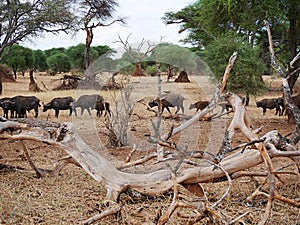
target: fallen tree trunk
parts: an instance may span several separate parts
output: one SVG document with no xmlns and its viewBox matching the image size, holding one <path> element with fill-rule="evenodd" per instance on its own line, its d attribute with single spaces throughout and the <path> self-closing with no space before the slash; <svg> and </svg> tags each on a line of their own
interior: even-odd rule
<svg viewBox="0 0 300 225">
<path fill-rule="evenodd" d="M 114 165 L 96 152 L 87 145 L 78 134 L 71 123 L 58 124 L 46 121 L 39 121 L 35 119 L 23 119 L 19 122 L 13 121 L 5 121 L 0 123 L 0 128 L 1 134 L 0 139 L 21 140 L 34 140 L 48 143 L 61 148 L 67 152 L 83 169 L 97 181 L 102 183 L 105 187 L 107 191 L 106 196 L 106 201 L 118 202 L 119 195 L 127 189 L 131 189 L 147 195 L 156 195 L 172 189 L 174 185 L 173 173 L 170 169 L 166 169 L 144 174 L 133 174 L 120 171 L 115 168 Z M 202 166 L 186 168 L 182 167 L 176 173 L 175 182 L 178 184 L 194 184 L 218 181 L 226 179 L 224 172 L 222 170 L 216 169 L 214 165 L 202 167 Z M 259 151 L 255 149 L 246 150 L 242 153 L 238 152 L 224 158 L 219 164 L 229 175 L 255 166 L 263 162 L 262 158 Z M 292 156 L 295 157 L 295 151 Z M 15 135 L 13 131 L 17 131 Z M 300 155 L 298 151 L 296 155 Z"/>
<path fill-rule="evenodd" d="M 135 174 L 127 173 L 117 170 L 114 165 L 92 149 L 85 143 L 76 131 L 71 123 L 64 123 L 59 126 L 53 127 L 53 123 L 47 124 L 47 121 L 42 121 L 43 126 L 48 125 L 44 127 L 34 119 L 22 119 L 21 123 L 10 121 L 0 123 L 0 128 L 1 134 L 0 139 L 21 140 L 34 140 L 48 143 L 59 147 L 66 151 L 72 158 L 79 163 L 81 167 L 97 181 L 102 182 L 107 189 L 107 200 L 117 201 L 119 194 L 129 188 L 135 190 L 144 194 L 153 195 L 164 192 L 172 188 L 173 184 L 172 175 L 172 171 L 168 169 L 157 171 L 145 174 Z M 223 172 L 219 170 L 214 170 L 214 165 L 206 167 L 180 169 L 177 174 L 176 179 L 177 183 L 187 184 L 211 182 L 225 176 Z M 262 162 L 259 152 L 253 150 L 242 153 L 237 153 L 224 159 L 220 164 L 229 174 L 252 167 Z M 11 129 L 18 130 L 18 134 L 13 135 L 9 133 Z M 52 135 L 54 130 L 56 135 Z"/>
</svg>

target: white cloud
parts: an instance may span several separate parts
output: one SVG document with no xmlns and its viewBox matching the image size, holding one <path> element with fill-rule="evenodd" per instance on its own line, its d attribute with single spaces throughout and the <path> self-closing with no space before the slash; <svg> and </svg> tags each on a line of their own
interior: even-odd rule
<svg viewBox="0 0 300 225">
<path fill-rule="evenodd" d="M 119 2 L 119 6 L 114 13 L 115 17 L 121 16 L 122 17 L 127 17 L 127 25 L 123 26 L 118 24 L 114 24 L 108 27 L 100 27 L 94 30 L 94 37 L 92 45 L 107 45 L 114 48 L 120 47 L 121 43 L 113 43 L 119 40 L 118 35 L 124 40 L 130 35 L 128 41 L 131 43 L 139 43 L 143 38 L 147 40 L 158 42 L 162 38 L 163 41 L 180 45 L 179 40 L 184 38 L 186 34 L 178 34 L 179 26 L 177 25 L 170 25 L 166 26 L 161 19 L 165 12 L 169 12 L 171 11 L 176 12 L 187 6 L 190 2 L 182 0 L 123 0 Z M 73 38 L 63 33 L 56 36 L 51 34 L 45 34 L 45 38 L 38 38 L 31 43 L 29 42 L 23 43 L 27 46 L 33 49 L 39 49 L 43 50 L 55 47 L 64 47 L 66 48 L 81 43 L 85 43 L 85 34 L 82 30 Z"/>
</svg>

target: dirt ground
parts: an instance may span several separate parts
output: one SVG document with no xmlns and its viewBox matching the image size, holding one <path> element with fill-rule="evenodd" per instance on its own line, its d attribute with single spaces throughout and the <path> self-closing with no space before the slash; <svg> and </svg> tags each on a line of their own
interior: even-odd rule
<svg viewBox="0 0 300 225">
<path fill-rule="evenodd" d="M 0 150 L 0 224 L 80 224 L 86 219 L 104 210 L 103 200 L 106 193 L 105 188 L 90 177 L 84 170 L 73 165 L 69 165 L 60 172 L 57 176 L 38 179 L 25 158 L 19 143 L 12 141 L 1 141 Z M 53 111 L 43 112 L 40 107 L 39 119 L 60 122 L 69 121 L 73 123 L 83 139 L 97 152 L 118 166 L 122 165 L 132 149 L 137 149 L 133 155 L 132 161 L 155 151 L 155 146 L 147 141 L 145 135 L 153 133 L 150 120 L 155 120 L 155 113 L 148 110 L 146 104 L 157 92 L 157 77 L 142 77 L 133 79 L 134 88 L 131 98 L 135 104 L 128 131 L 128 146 L 120 148 L 111 147 L 108 140 L 107 131 L 104 126 L 105 117 L 96 118 L 94 111 L 91 117 L 86 112 L 81 116 L 69 116 L 67 111 L 62 111 L 59 118 L 55 118 Z M 231 220 L 246 212 L 239 224 L 255 224 L 261 219 L 268 199 L 262 196 L 255 198 L 251 203 L 246 200 L 265 179 L 244 177 L 233 181 L 231 193 L 217 209 L 226 219 Z M 123 208 L 117 216 L 111 216 L 96 224 L 154 224 L 155 218 L 167 209 L 172 199 L 172 193 L 155 196 L 144 196 L 136 193 L 126 192 L 119 197 Z M 215 154 L 219 147 L 226 128 L 233 114 L 231 113 L 213 121 L 199 121 L 172 139 L 180 146 L 188 146 L 188 150 L 204 150 Z M 114 114 L 117 107 L 113 104 L 116 93 L 106 91 L 84 90 L 60 91 L 50 91 L 55 87 L 59 85 L 61 81 L 59 75 L 55 76 L 35 75 L 38 85 L 45 91 L 41 93 L 28 93 L 29 78 L 20 76 L 16 83 L 5 83 L 3 89 L 3 97 L 19 95 L 34 95 L 40 98 L 43 104 L 55 97 L 64 96 L 72 96 L 76 98 L 82 94 L 100 93 L 111 105 L 111 109 Z M 163 77 L 162 90 L 182 93 L 186 99 L 184 103 L 185 109 L 185 115 L 192 116 L 196 110 L 189 110 L 189 104 L 202 99 L 210 99 L 215 87 L 206 76 L 190 76 L 192 83 L 180 83 L 166 82 L 166 77 Z M 286 116 L 274 116 L 274 110 L 268 110 L 265 116 L 262 115 L 262 109 L 255 106 L 255 101 L 265 98 L 278 97 L 282 94 L 276 91 L 269 91 L 260 96 L 251 96 L 250 104 L 247 108 L 255 128 L 263 126 L 263 134 L 271 130 L 278 130 L 281 134 L 285 135 L 294 130 L 294 125 L 288 124 Z M 30 155 L 38 167 L 50 169 L 54 168 L 60 158 L 67 156 L 63 150 L 55 148 L 44 143 L 25 141 L 26 145 L 30 151 Z M 300 210 L 296 208 L 280 202 L 275 202 L 269 224 L 300 224 Z M 299 184 L 296 176 L 281 175 L 281 180 L 276 180 L 276 184 L 281 194 L 299 202 L 300 198 Z M 214 202 L 220 198 L 228 186 L 227 182 L 202 184 L 206 192 L 209 202 Z M 167 224 L 187 224 L 188 218 L 184 218 L 179 214 L 194 215 L 194 213 L 183 210 L 174 214 Z M 185 120 L 164 119 L 162 125 L 162 132 L 167 133 L 172 125 L 177 126 L 185 122 Z M 290 159 L 273 159 L 276 169 L 286 165 L 290 165 L 287 170 L 292 171 L 297 170 Z M 150 171 L 151 167 L 147 164 L 131 170 L 131 172 Z M 236 134 L 233 145 L 246 141 L 242 134 Z M 266 171 L 265 165 L 259 165 L 249 171 Z M 196 224 L 210 224 L 206 218 Z M 31 113 L 27 117 L 34 117 Z M 169 114 L 165 111 L 163 115 Z"/>
</svg>

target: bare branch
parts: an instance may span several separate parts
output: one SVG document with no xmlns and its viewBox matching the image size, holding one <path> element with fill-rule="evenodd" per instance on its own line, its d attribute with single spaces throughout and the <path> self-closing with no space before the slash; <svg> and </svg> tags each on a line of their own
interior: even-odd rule
<svg viewBox="0 0 300 225">
<path fill-rule="evenodd" d="M 292 100 L 291 94 L 291 90 L 288 83 L 287 78 L 287 76 L 276 62 L 275 54 L 274 52 L 272 38 L 271 31 L 268 22 L 265 20 L 264 22 L 267 29 L 269 44 L 270 53 L 271 57 L 271 64 L 273 68 L 274 68 L 283 79 L 282 78 L 284 96 L 285 102 L 288 108 L 290 108 L 296 121 L 297 127 L 296 125 L 295 135 L 292 141 L 292 142 L 296 144 L 299 140 L 300 132 L 300 108 L 296 107 Z M 292 64 L 300 57 L 299 54 L 292 60 Z"/>
<path fill-rule="evenodd" d="M 227 81 L 228 80 L 231 69 L 232 68 L 235 61 L 237 57 L 237 52 L 234 52 L 229 59 L 229 61 L 225 70 L 225 72 L 223 76 L 222 84 L 220 88 L 220 93 L 223 92 L 223 91 L 225 88 Z"/>
</svg>

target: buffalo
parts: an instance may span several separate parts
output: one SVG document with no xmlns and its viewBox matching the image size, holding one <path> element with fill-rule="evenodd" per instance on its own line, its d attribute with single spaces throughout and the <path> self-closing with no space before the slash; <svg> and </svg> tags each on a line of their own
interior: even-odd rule
<svg viewBox="0 0 300 225">
<path fill-rule="evenodd" d="M 110 105 L 108 102 L 104 102 L 104 103 L 103 105 L 103 101 L 100 101 L 96 102 L 94 106 L 91 108 L 94 109 L 97 111 L 97 117 L 100 117 L 102 114 L 104 110 L 105 112 L 104 116 L 106 116 L 108 112 L 109 116 L 110 114 L 111 116 Z"/>
<path fill-rule="evenodd" d="M 14 111 L 14 106 L 13 106 L 15 102 L 10 99 L 12 98 L 8 97 L 5 97 L 0 99 L 0 106 L 3 110 L 3 116 L 6 118 L 8 118 L 8 113 L 10 110 L 11 114 L 12 119 L 14 117 L 15 109 Z"/>
<path fill-rule="evenodd" d="M 280 116 L 282 116 L 285 110 L 285 105 L 284 98 L 282 97 L 278 97 L 277 100 L 281 108 L 281 112 Z"/>
<path fill-rule="evenodd" d="M 70 115 L 69 113 L 70 117 L 73 111 L 72 102 L 73 104 L 74 100 L 72 97 L 68 96 L 69 97 L 58 97 L 53 99 L 48 103 L 43 106 L 43 112 L 46 112 L 47 110 L 54 109 L 55 111 L 55 117 L 58 118 L 59 112 L 61 110 L 68 110 L 70 111 Z M 76 115 L 76 111 L 74 109 L 74 111 Z"/>
<path fill-rule="evenodd" d="M 35 96 L 16 96 L 12 98 L 12 101 L 15 101 L 15 107 L 16 113 L 18 116 L 19 117 L 27 117 L 26 112 L 27 110 L 28 112 L 31 111 L 33 109 L 35 113 L 34 117 L 37 118 L 39 113 L 40 101 L 40 99 Z"/>
<path fill-rule="evenodd" d="M 270 99 L 262 99 L 261 101 L 257 101 L 256 104 L 257 108 L 261 107 L 262 109 L 263 107 L 263 115 L 265 115 L 266 111 L 266 109 L 274 109 L 275 107 L 276 111 L 275 115 L 277 115 L 279 112 L 279 115 L 283 114 L 281 112 L 281 108 L 279 102 L 278 103 L 278 98 L 274 98 Z"/>
<path fill-rule="evenodd" d="M 190 110 L 196 108 L 196 112 L 199 112 L 197 111 L 202 110 L 208 106 L 210 102 L 208 101 L 200 101 L 202 100 L 198 101 L 192 104 L 190 104 L 189 108 Z"/>
<path fill-rule="evenodd" d="M 0 105 L 3 109 L 5 118 L 8 118 L 8 111 L 11 111 L 11 117 L 17 117 L 22 118 L 27 117 L 26 111 L 30 112 L 34 108 L 35 116 L 33 117 L 37 118 L 39 113 L 40 101 L 41 100 L 34 96 L 14 96 L 16 97 L 8 98 L 2 98 L 0 101 Z"/>
<path fill-rule="evenodd" d="M 87 112 L 88 110 L 89 115 L 91 115 L 91 113 L 90 109 L 94 108 L 96 103 L 101 102 L 102 102 L 102 105 L 104 101 L 103 97 L 97 94 L 94 94 L 90 95 L 83 95 L 78 98 L 72 105 L 74 109 L 78 108 L 79 106 L 81 109 L 81 116 L 86 108 Z"/>
<path fill-rule="evenodd" d="M 197 111 L 202 110 L 207 107 L 210 103 L 210 101 L 200 101 L 202 100 L 198 101 L 194 103 L 190 104 L 189 108 L 190 110 L 196 108 L 196 112 L 199 112 Z M 228 103 L 223 103 L 219 105 L 222 107 L 222 113 L 226 108 L 226 111 L 229 111 L 230 107 L 231 108 L 233 107 Z"/>
<path fill-rule="evenodd" d="M 148 103 L 148 105 L 152 108 L 161 104 L 162 109 L 161 109 L 163 114 L 165 107 L 170 114 L 171 112 L 169 108 L 170 107 L 175 107 L 177 108 L 175 114 L 180 110 L 184 113 L 184 109 L 183 102 L 185 99 L 182 95 L 178 94 L 170 93 L 166 94 L 161 95 L 161 97 L 159 100 L 158 98 Z"/>
</svg>

